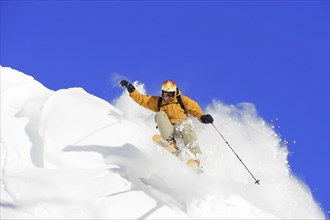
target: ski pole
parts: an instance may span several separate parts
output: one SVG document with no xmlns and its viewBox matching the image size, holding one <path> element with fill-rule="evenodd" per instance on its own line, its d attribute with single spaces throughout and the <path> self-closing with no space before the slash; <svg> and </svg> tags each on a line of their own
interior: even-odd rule
<svg viewBox="0 0 330 220">
<path fill-rule="evenodd" d="M 213 126 L 218 133 L 225 142 L 230 148 L 236 156 L 244 166 L 253 178 L 255 180 L 255 184 L 259 184 L 260 186 L 260 180 L 257 180 L 247 167 L 236 153 L 225 138 L 224 137 L 219 131 L 213 123 L 212 124 Z"/>
</svg>

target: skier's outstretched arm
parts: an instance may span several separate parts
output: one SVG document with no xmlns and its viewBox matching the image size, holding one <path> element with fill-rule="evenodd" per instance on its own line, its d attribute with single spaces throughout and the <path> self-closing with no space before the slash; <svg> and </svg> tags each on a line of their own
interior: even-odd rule
<svg viewBox="0 0 330 220">
<path fill-rule="evenodd" d="M 120 83 L 121 87 L 126 87 L 129 93 L 130 93 L 130 97 L 137 103 L 142 106 L 152 111 L 157 112 L 157 104 L 159 97 L 146 95 L 143 95 L 138 92 L 132 84 L 125 80 L 120 81 Z"/>
</svg>

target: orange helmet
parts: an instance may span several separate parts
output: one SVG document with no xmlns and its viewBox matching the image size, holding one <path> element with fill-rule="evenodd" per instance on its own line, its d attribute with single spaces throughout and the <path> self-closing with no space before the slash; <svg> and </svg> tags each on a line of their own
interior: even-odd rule
<svg viewBox="0 0 330 220">
<path fill-rule="evenodd" d="M 163 82 L 161 89 L 162 91 L 167 92 L 172 92 L 176 93 L 177 87 L 175 82 L 171 80 L 165 80 L 167 81 Z"/>
</svg>

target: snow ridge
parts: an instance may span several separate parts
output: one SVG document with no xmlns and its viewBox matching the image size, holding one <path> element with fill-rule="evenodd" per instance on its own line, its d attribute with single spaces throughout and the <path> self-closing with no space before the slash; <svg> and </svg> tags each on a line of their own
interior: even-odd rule
<svg viewBox="0 0 330 220">
<path fill-rule="evenodd" d="M 202 148 L 205 174 L 196 174 L 171 155 L 154 146 L 150 137 L 157 132 L 153 119 L 153 113 L 141 108 L 130 99 L 126 91 L 111 104 L 86 92 L 81 88 L 72 88 L 53 91 L 48 89 L 28 75 L 7 67 L 1 67 L 1 219 L 37 219 L 54 218 L 105 219 L 233 219 L 325 219 L 325 215 L 313 198 L 309 188 L 291 173 L 287 159 L 288 151 L 270 125 L 257 115 L 254 105 L 250 103 L 242 103 L 236 106 L 228 106 L 216 100 L 204 110 L 214 116 L 216 125 L 255 176 L 262 181 L 260 185 L 255 185 L 251 177 L 211 126 L 200 123 L 191 118 Z M 142 84 L 134 83 L 139 91 L 146 92 Z"/>
</svg>

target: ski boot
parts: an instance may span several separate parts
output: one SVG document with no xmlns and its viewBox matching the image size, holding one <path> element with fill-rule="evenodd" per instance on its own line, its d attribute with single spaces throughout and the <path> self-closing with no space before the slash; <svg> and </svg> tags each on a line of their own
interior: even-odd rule
<svg viewBox="0 0 330 220">
<path fill-rule="evenodd" d="M 179 151 L 179 150 L 176 144 L 176 140 L 172 137 L 169 138 L 165 140 L 167 141 L 169 145 L 167 149 L 167 150 L 176 156 L 177 156 L 177 155 Z"/>
<path fill-rule="evenodd" d="M 192 159 L 188 159 L 186 162 L 186 165 L 191 168 L 197 173 L 203 173 L 203 169 L 202 171 L 203 166 L 201 164 L 199 157 L 199 153 L 193 154 L 191 152 L 190 156 L 191 154 L 190 158 Z"/>
</svg>

